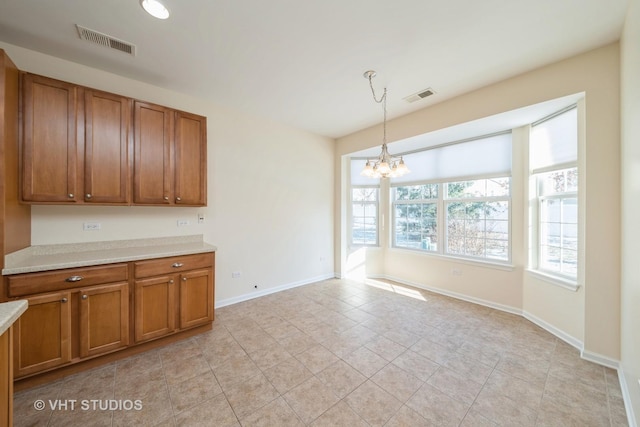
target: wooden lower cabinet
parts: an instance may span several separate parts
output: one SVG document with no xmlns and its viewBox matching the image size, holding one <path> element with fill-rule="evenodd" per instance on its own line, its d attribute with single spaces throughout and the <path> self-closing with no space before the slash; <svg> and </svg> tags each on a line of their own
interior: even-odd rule
<svg viewBox="0 0 640 427">
<path fill-rule="evenodd" d="M 10 326 L 4 333 L 0 335 L 0 426 L 13 426 L 13 375 L 12 362 L 13 348 L 12 344 L 13 326 Z"/>
<path fill-rule="evenodd" d="M 163 276 L 135 281 L 135 338 L 136 342 L 141 342 L 167 335 L 175 332 L 175 289 L 174 278 L 167 276 Z"/>
<path fill-rule="evenodd" d="M 129 342 L 129 287 L 127 282 L 93 287 L 80 290 L 79 319 L 79 345 L 80 357 L 87 357 L 109 352 L 128 346 Z"/>
<path fill-rule="evenodd" d="M 213 271 L 214 253 L 163 258 L 135 263 L 136 278 L 135 283 L 135 342 L 142 342 L 171 334 L 178 331 L 204 325 L 214 320 L 214 280 Z M 161 275 L 151 276 L 155 273 Z"/>
<path fill-rule="evenodd" d="M 13 326 L 13 377 L 21 379 L 87 360 L 159 338 L 210 324 L 214 318 L 214 252 L 99 266 L 5 276 L 5 293 L 9 300 L 24 299 L 28 300 L 28 308 Z"/>
<path fill-rule="evenodd" d="M 71 292 L 55 292 L 27 298 L 28 302 L 28 310 L 14 323 L 14 376 L 17 378 L 69 363 L 71 359 Z"/>
<path fill-rule="evenodd" d="M 180 275 L 180 311 L 180 328 L 183 329 L 197 326 L 214 321 L 213 292 L 213 273 L 212 269 L 205 269 L 185 273 Z"/>
</svg>

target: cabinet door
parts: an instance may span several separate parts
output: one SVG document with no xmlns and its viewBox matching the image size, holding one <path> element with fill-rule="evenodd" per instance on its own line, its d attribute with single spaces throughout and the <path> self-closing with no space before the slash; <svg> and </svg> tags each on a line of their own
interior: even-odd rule
<svg viewBox="0 0 640 427">
<path fill-rule="evenodd" d="M 24 201 L 45 202 L 75 202 L 77 197 L 76 193 L 77 151 L 77 97 L 78 87 L 72 84 L 24 73 L 22 92 L 23 129 L 22 144 L 22 197 Z"/>
<path fill-rule="evenodd" d="M 85 167 L 84 172 L 84 201 L 90 203 L 104 203 L 125 204 L 129 203 L 129 140 L 131 118 L 130 105 L 131 101 L 125 97 L 87 89 L 85 93 L 84 105 L 85 109 L 84 142 Z"/>
<path fill-rule="evenodd" d="M 163 336 L 175 332 L 176 313 L 175 308 L 175 289 L 173 276 L 162 276 L 146 279 L 136 280 L 135 285 L 135 341 L 139 342 Z"/>
<path fill-rule="evenodd" d="M 171 179 L 172 174 L 171 153 L 172 140 L 171 136 L 172 116 L 173 110 L 164 107 L 136 101 L 134 107 L 134 204 L 169 204 L 172 196 Z"/>
<path fill-rule="evenodd" d="M 108 352 L 127 346 L 129 342 L 129 288 L 128 283 L 113 284 L 93 287 L 80 290 L 79 328 L 80 332 L 80 356 L 85 357 Z"/>
<path fill-rule="evenodd" d="M 178 111 L 175 117 L 175 204 L 206 206 L 207 157 L 206 148 L 206 118 L 201 116 Z"/>
<path fill-rule="evenodd" d="M 183 329 L 206 324 L 214 320 L 213 269 L 203 269 L 184 273 L 180 275 L 180 328 Z"/>
<path fill-rule="evenodd" d="M 14 323 L 14 377 L 16 378 L 68 363 L 71 359 L 71 308 L 69 292 L 59 292 L 28 298 L 28 310 Z"/>
<path fill-rule="evenodd" d="M 12 342 L 13 326 L 10 326 L 0 337 L 0 426 L 13 426 L 13 369 L 12 365 L 13 349 Z"/>
</svg>

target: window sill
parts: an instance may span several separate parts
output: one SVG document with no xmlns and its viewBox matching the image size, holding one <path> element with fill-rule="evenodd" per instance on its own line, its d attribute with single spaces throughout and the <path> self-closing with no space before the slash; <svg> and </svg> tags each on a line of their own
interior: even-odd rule
<svg viewBox="0 0 640 427">
<path fill-rule="evenodd" d="M 460 257 L 446 255 L 436 252 L 431 252 L 414 249 L 394 247 L 389 251 L 404 253 L 418 254 L 416 255 L 431 257 L 440 259 L 444 261 L 453 262 L 475 266 L 507 271 L 512 271 L 516 268 L 510 264 L 488 261 L 483 261 Z"/>
<path fill-rule="evenodd" d="M 579 289 L 581 285 L 574 281 L 573 281 L 548 274 L 535 270 L 530 269 L 526 269 L 526 272 L 532 276 L 538 279 L 557 286 L 562 287 L 571 291 L 575 292 Z"/>
</svg>

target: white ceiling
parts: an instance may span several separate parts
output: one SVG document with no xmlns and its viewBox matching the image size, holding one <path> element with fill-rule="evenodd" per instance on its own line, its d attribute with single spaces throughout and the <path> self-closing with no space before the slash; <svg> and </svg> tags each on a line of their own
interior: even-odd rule
<svg viewBox="0 0 640 427">
<path fill-rule="evenodd" d="M 368 69 L 376 70 L 375 88 L 388 87 L 388 115 L 393 118 L 560 59 L 618 40 L 627 7 L 628 0 L 305 0 L 163 0 L 172 13 L 168 20 L 161 21 L 147 15 L 136 0 L 0 0 L 0 40 L 165 88 L 197 96 L 247 113 L 259 115 L 322 135 L 339 137 L 381 122 L 381 107 L 373 102 L 367 80 L 361 76 Z M 136 45 L 135 57 L 79 39 L 75 23 Z M 410 104 L 401 99 L 431 86 L 437 95 Z"/>
</svg>

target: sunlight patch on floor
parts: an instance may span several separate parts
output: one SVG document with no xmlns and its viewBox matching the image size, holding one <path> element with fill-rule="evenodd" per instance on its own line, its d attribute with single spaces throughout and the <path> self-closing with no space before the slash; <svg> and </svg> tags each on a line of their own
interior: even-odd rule
<svg viewBox="0 0 640 427">
<path fill-rule="evenodd" d="M 423 301 L 428 301 L 421 292 L 413 288 L 396 283 L 395 283 L 368 278 L 364 280 L 364 284 L 374 287 L 405 296 Z"/>
</svg>

